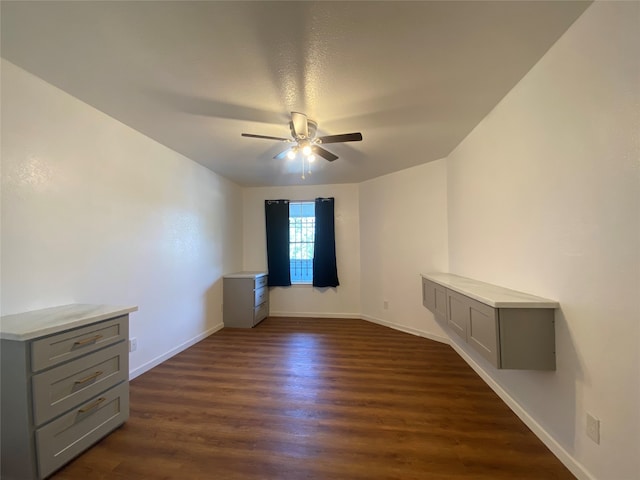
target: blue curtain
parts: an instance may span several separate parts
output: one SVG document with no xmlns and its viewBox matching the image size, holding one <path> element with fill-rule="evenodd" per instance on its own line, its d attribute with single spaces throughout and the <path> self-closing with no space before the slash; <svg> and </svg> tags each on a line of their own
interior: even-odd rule
<svg viewBox="0 0 640 480">
<path fill-rule="evenodd" d="M 334 203 L 334 198 L 315 198 L 315 223 L 316 227 L 314 249 L 313 272 L 313 286 L 320 287 L 337 287 L 339 284 L 337 273 L 335 238 Z"/>
<path fill-rule="evenodd" d="M 291 286 L 289 252 L 289 200 L 265 200 L 265 216 L 267 248 L 268 280 L 268 286 Z"/>
</svg>

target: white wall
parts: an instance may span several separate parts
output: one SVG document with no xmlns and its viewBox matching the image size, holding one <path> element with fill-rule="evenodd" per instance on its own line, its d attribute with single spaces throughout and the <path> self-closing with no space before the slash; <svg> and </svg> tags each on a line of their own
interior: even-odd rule
<svg viewBox="0 0 640 480">
<path fill-rule="evenodd" d="M 72 302 L 138 304 L 141 310 L 132 315 L 132 334 L 139 338 L 139 351 L 130 356 L 136 370 L 221 324 L 221 275 L 233 270 L 265 270 L 264 199 L 310 200 L 318 196 L 335 196 L 339 288 L 322 291 L 308 286 L 272 289 L 271 312 L 280 315 L 359 316 L 437 339 L 445 335 L 421 304 L 419 272 L 448 271 L 559 300 L 562 307 L 556 319 L 558 369 L 554 372 L 496 371 L 471 352 L 466 352 L 488 378 L 507 393 L 556 446 L 581 479 L 623 480 L 640 478 L 640 302 L 640 189 L 638 141 L 639 3 L 596 2 L 500 104 L 448 158 L 356 185 L 338 185 L 242 189 L 6 62 L 2 61 L 2 314 Z M 601 445 L 595 445 L 585 436 L 584 419 L 587 411 L 602 420 Z"/>
<path fill-rule="evenodd" d="M 340 285 L 336 288 L 317 289 L 309 285 L 294 285 L 290 287 L 278 287 L 270 289 L 270 315 L 286 316 L 360 317 L 360 261 L 358 252 L 360 244 L 358 186 L 353 184 L 341 184 L 337 185 L 244 188 L 244 222 L 244 269 L 251 271 L 266 271 L 266 239 L 264 213 L 264 199 L 312 200 L 318 197 L 335 197 L 336 258 Z"/>
<path fill-rule="evenodd" d="M 138 351 L 131 354 L 131 371 L 139 373 L 156 359 L 175 351 L 179 346 L 221 326 L 221 274 L 241 268 L 242 256 L 242 193 L 239 187 L 9 63 L 2 60 L 2 197 L 1 306 L 3 315 L 68 303 L 97 303 L 139 306 L 139 311 L 131 315 L 131 335 L 138 338 Z"/>
<path fill-rule="evenodd" d="M 381 177 L 359 184 L 360 194 L 360 232 L 361 296 L 362 314 L 364 318 L 403 330 L 447 342 L 447 337 L 431 313 L 422 306 L 421 279 L 418 274 L 436 271 L 448 271 L 446 184 L 446 160 L 439 160 Z M 386 300 L 388 309 L 383 308 Z"/>
<path fill-rule="evenodd" d="M 486 371 L 554 440 L 584 467 L 579 477 L 606 480 L 640 479 L 640 367 L 638 354 L 640 343 L 640 155 L 639 151 L 640 113 L 640 3 L 595 2 L 517 86 L 449 157 L 448 164 L 449 250 L 451 272 L 558 300 L 562 307 L 556 318 L 557 372 Z M 585 414 L 589 412 L 601 420 L 601 445 L 597 445 L 585 436 Z M 484 360 L 472 355 L 481 367 L 487 368 Z"/>
</svg>

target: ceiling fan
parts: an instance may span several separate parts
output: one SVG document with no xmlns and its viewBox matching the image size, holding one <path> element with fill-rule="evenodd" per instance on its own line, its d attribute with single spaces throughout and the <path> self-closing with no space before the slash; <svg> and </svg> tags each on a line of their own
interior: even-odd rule
<svg viewBox="0 0 640 480">
<path fill-rule="evenodd" d="M 291 112 L 291 120 L 289 123 L 292 138 L 287 138 L 244 133 L 240 134 L 245 137 L 266 139 L 280 141 L 294 144 L 274 157 L 275 159 L 294 158 L 298 152 L 302 153 L 309 161 L 313 161 L 314 155 L 318 155 L 331 162 L 339 158 L 339 157 L 320 146 L 323 144 L 361 141 L 363 137 L 360 132 L 316 137 L 317 124 L 314 120 L 309 120 L 305 114 L 297 112 Z"/>
</svg>

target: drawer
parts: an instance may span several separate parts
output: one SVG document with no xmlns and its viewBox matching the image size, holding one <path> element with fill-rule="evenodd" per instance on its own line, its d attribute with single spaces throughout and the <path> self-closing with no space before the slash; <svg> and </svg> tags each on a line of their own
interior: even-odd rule
<svg viewBox="0 0 640 480">
<path fill-rule="evenodd" d="M 268 279 L 267 275 L 262 275 L 264 276 L 257 277 L 255 280 L 255 287 L 253 288 L 257 289 L 268 286 L 267 285 L 267 279 Z"/>
<path fill-rule="evenodd" d="M 36 372 L 41 370 L 78 357 L 120 341 L 126 339 L 128 335 L 128 315 L 63 332 L 31 342 L 31 351 L 32 371 Z"/>
<path fill-rule="evenodd" d="M 128 383 L 125 382 L 92 399 L 36 431 L 35 435 L 36 447 L 38 452 L 37 459 L 38 469 L 40 478 L 46 477 L 99 440 L 112 430 L 126 421 L 129 415 L 129 396 Z"/>
<path fill-rule="evenodd" d="M 268 298 L 268 289 L 265 287 L 255 290 L 255 301 L 254 306 L 259 306 L 263 304 Z"/>
<path fill-rule="evenodd" d="M 34 425 L 39 425 L 87 400 L 117 384 L 128 379 L 128 357 L 127 342 L 122 342 L 33 376 L 32 381 Z"/>
<path fill-rule="evenodd" d="M 264 320 L 268 315 L 269 311 L 269 304 L 270 303 L 266 302 L 261 305 L 257 307 L 254 308 L 254 319 L 253 326 L 257 325 L 260 321 Z"/>
</svg>

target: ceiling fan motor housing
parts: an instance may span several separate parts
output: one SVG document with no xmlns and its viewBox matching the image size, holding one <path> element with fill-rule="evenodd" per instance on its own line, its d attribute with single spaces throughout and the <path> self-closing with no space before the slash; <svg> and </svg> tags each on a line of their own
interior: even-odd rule
<svg viewBox="0 0 640 480">
<path fill-rule="evenodd" d="M 243 133 L 240 135 L 247 137 L 281 141 L 296 144 L 277 154 L 274 158 L 279 160 L 286 157 L 293 158 L 299 150 L 305 155 L 317 155 L 330 162 L 337 160 L 338 156 L 320 146 L 325 143 L 338 143 L 360 141 L 362 140 L 362 134 L 358 132 L 343 134 L 316 137 L 317 131 L 317 122 L 308 119 L 305 114 L 298 112 L 291 112 L 291 120 L 289 124 L 292 139 L 271 136 Z"/>
<path fill-rule="evenodd" d="M 308 128 L 309 139 L 314 139 L 316 135 L 317 129 L 317 122 L 311 120 L 307 120 Z M 296 136 L 294 125 L 292 120 L 289 124 L 292 137 L 296 140 L 303 139 L 303 136 Z"/>
</svg>

